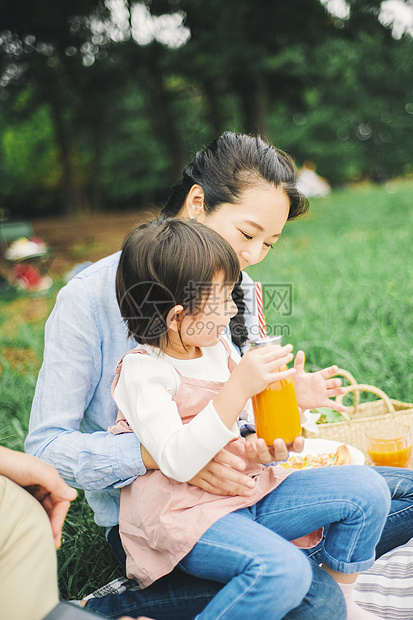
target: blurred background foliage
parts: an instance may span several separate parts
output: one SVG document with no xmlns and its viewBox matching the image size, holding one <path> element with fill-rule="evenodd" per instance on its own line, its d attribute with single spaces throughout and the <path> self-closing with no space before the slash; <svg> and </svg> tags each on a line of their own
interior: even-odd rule
<svg viewBox="0 0 413 620">
<path fill-rule="evenodd" d="M 336 186 L 368 178 L 380 182 L 395 176 L 413 175 L 413 55 L 412 34 L 386 15 L 389 0 L 336 0 L 208 0 L 58 0 L 0 0 L 0 208 L 13 217 L 90 213 L 136 208 L 165 200 L 168 190 L 195 152 L 225 130 L 260 133 L 295 157 L 299 166 L 308 159 L 316 164 L 318 172 Z"/>
</svg>

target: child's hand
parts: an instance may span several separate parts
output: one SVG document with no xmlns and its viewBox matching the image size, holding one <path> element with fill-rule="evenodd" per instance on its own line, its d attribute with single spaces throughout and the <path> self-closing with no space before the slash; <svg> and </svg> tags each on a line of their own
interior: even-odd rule
<svg viewBox="0 0 413 620">
<path fill-rule="evenodd" d="M 245 446 L 245 456 L 252 462 L 266 464 L 275 461 L 283 461 L 287 459 L 289 455 L 289 451 L 300 452 L 303 450 L 304 444 L 304 440 L 301 436 L 295 439 L 293 444 L 285 444 L 282 439 L 276 439 L 272 446 L 267 446 L 262 438 L 259 439 L 255 433 L 253 433 L 247 436 Z"/>
<path fill-rule="evenodd" d="M 345 389 L 341 387 L 341 379 L 329 379 L 338 372 L 338 366 L 332 366 L 313 373 L 307 373 L 304 371 L 305 355 L 303 351 L 298 351 L 295 360 L 294 365 L 296 372 L 293 379 L 295 387 L 298 405 L 301 409 L 312 409 L 320 407 L 326 407 L 341 412 L 346 412 L 346 407 L 330 399 L 340 394 L 345 394 Z"/>
<path fill-rule="evenodd" d="M 230 429 L 241 412 L 249 398 L 262 391 L 275 381 L 284 379 L 291 376 L 296 372 L 294 368 L 283 370 L 279 370 L 292 359 L 292 344 L 281 347 L 277 345 L 268 345 L 249 350 L 232 372 L 228 380 L 212 401 L 213 406 L 224 424 Z"/>
<path fill-rule="evenodd" d="M 247 351 L 232 373 L 229 381 L 233 384 L 237 383 L 237 388 L 245 395 L 247 399 L 262 391 L 267 388 L 269 384 L 286 378 L 295 374 L 296 370 L 293 368 L 285 370 L 279 370 L 293 359 L 292 350 L 292 345 L 289 344 L 282 347 L 278 345 L 271 345 L 258 347 Z"/>
</svg>

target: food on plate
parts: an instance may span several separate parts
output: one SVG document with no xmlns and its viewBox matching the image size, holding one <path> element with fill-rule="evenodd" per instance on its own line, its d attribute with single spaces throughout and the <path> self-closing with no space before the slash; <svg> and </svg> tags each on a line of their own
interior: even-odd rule
<svg viewBox="0 0 413 620">
<path fill-rule="evenodd" d="M 307 454 L 303 456 L 290 456 L 287 461 L 279 464 L 278 466 L 287 469 L 302 469 L 320 467 L 351 464 L 351 457 L 349 449 L 345 444 L 340 444 L 335 452 L 315 454 Z"/>
</svg>

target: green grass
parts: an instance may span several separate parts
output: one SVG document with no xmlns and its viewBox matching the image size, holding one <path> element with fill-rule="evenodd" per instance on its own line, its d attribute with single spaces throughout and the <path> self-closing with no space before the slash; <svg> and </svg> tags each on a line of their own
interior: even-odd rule
<svg viewBox="0 0 413 620">
<path fill-rule="evenodd" d="M 264 263 L 249 269 L 250 274 L 264 283 L 291 284 L 293 293 L 291 315 L 283 316 L 276 303 L 270 307 L 267 290 L 266 316 L 269 325 L 289 330 L 288 340 L 306 352 L 308 369 L 315 369 L 335 363 L 352 372 L 359 381 L 377 385 L 395 399 L 412 401 L 413 391 L 412 335 L 413 331 L 413 183 L 395 183 L 396 193 L 387 193 L 384 187 L 362 187 L 335 192 L 326 198 L 311 201 L 310 214 L 303 219 L 288 223 L 281 238 Z M 0 299 L 0 388 L 2 396 L 0 407 L 0 444 L 23 451 L 23 442 L 27 433 L 30 408 L 42 355 L 44 322 L 54 303 L 57 286 L 51 292 L 38 298 L 21 294 Z M 62 598 L 79 598 L 107 582 L 120 572 L 105 543 L 102 529 L 95 526 L 91 512 L 81 493 L 70 509 L 64 530 L 64 541 L 59 552 L 59 579 Z"/>
<path fill-rule="evenodd" d="M 0 298 L 0 391 L 2 395 L 0 409 L 0 445 L 24 452 L 24 441 L 27 434 L 31 403 L 34 393 L 37 375 L 40 368 L 43 351 L 43 338 L 45 319 L 53 307 L 58 285 L 49 294 L 40 296 L 28 295 L 21 293 Z M 109 547 L 105 541 L 104 531 L 94 523 L 93 514 L 86 501 L 82 492 L 78 492 L 78 498 L 72 504 L 65 522 L 62 545 L 58 553 L 60 595 L 64 600 L 81 598 L 122 573 L 113 557 Z"/>
<path fill-rule="evenodd" d="M 323 199 L 312 199 L 310 211 L 306 218 L 288 223 L 282 236 L 265 261 L 247 270 L 255 280 L 272 283 L 291 284 L 293 293 L 291 316 L 282 316 L 282 312 L 269 302 L 264 290 L 267 323 L 271 326 L 282 326 L 285 334 L 284 340 L 305 351 L 308 369 L 320 368 L 334 363 L 350 371 L 359 382 L 373 384 L 381 388 L 392 398 L 411 401 L 413 394 L 413 355 L 412 343 L 413 323 L 413 184 L 405 182 L 394 183 L 395 193 L 388 193 L 384 187 L 362 187 L 335 192 Z"/>
</svg>

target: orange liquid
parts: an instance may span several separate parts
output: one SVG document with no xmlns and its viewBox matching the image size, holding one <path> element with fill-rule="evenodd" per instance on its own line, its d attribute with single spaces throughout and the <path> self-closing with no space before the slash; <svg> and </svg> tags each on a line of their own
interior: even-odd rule
<svg viewBox="0 0 413 620">
<path fill-rule="evenodd" d="M 373 462 L 377 465 L 388 466 L 401 467 L 405 467 L 411 459 L 412 453 L 412 448 L 410 445 L 409 447 L 397 449 L 398 450 L 381 451 L 377 449 L 368 450 L 369 455 Z"/>
<path fill-rule="evenodd" d="M 292 443 L 297 436 L 301 435 L 301 426 L 293 379 L 290 377 L 286 379 L 272 384 L 263 391 L 252 398 L 257 436 L 264 439 L 267 445 L 272 445 L 274 440 L 278 438 L 282 439 L 287 443 Z"/>
</svg>

